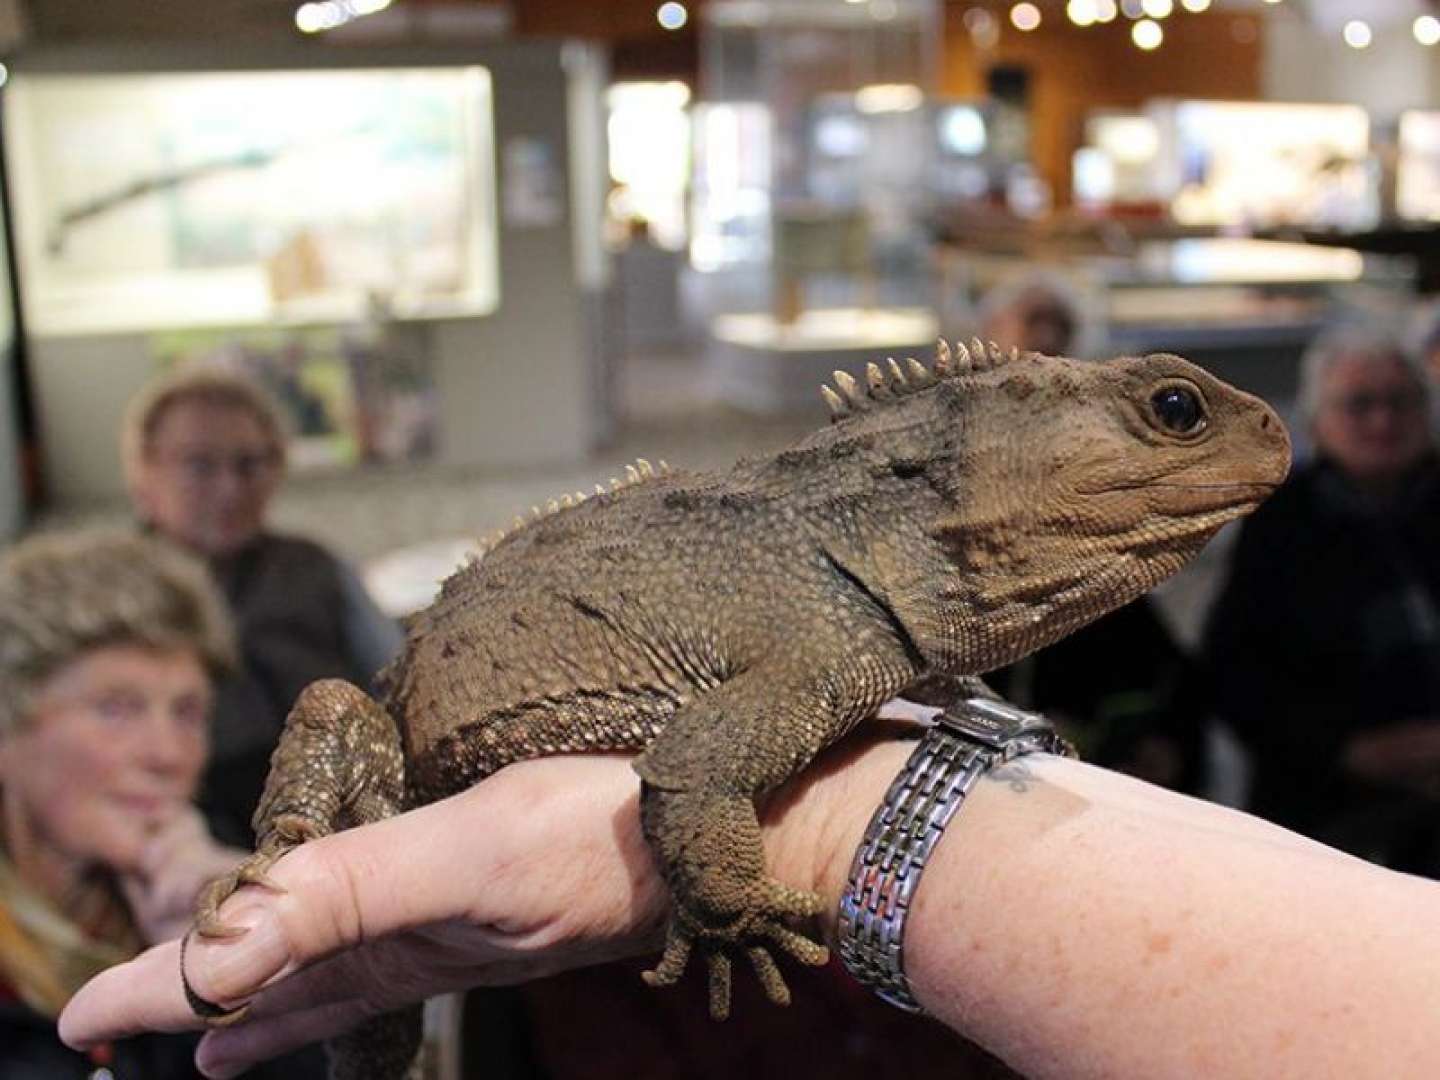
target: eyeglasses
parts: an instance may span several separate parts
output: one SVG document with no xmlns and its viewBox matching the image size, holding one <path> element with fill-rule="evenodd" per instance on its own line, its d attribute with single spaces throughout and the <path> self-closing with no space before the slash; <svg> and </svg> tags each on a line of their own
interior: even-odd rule
<svg viewBox="0 0 1440 1080">
<path fill-rule="evenodd" d="M 1380 409 L 1395 414 L 1413 414 L 1423 407 L 1423 397 L 1414 391 L 1397 389 L 1387 392 L 1374 392 L 1362 391 L 1333 398 L 1327 403 L 1353 420 Z"/>
<path fill-rule="evenodd" d="M 200 452 L 180 453 L 163 456 L 162 460 L 180 474 L 185 481 L 200 484 L 212 482 L 228 471 L 242 482 L 253 483 L 267 478 L 279 465 L 280 455 L 273 450 L 227 453 Z"/>
</svg>

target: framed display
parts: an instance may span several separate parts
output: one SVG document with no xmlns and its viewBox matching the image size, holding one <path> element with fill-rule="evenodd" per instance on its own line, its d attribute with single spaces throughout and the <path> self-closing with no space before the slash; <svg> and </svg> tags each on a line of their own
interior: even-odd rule
<svg viewBox="0 0 1440 1080">
<path fill-rule="evenodd" d="M 491 78 L 483 67 L 450 68 L 101 75 L 18 75 L 6 92 L 8 152 L 12 164 L 24 302 L 31 332 L 53 334 L 285 323 L 336 323 L 360 317 L 377 301 L 400 318 L 487 313 L 498 304 Z"/>
</svg>

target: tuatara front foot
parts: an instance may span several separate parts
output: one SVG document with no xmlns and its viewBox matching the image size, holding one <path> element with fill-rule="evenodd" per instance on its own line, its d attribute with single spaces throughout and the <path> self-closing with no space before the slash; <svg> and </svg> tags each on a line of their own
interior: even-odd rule
<svg viewBox="0 0 1440 1080">
<path fill-rule="evenodd" d="M 778 1005 L 789 1005 L 791 994 L 771 951 L 776 947 L 806 965 L 819 966 L 828 962 L 829 950 L 786 924 L 785 919 L 812 917 L 820 911 L 822 901 L 817 894 L 794 889 L 767 878 L 756 885 L 762 895 L 749 911 L 719 927 L 682 910 L 671 916 L 665 948 L 658 966 L 642 974 L 645 982 L 654 988 L 674 985 L 682 976 L 697 944 L 708 966 L 710 1012 L 713 1019 L 722 1020 L 729 1016 L 732 978 L 732 956 L 739 951 L 746 955 L 769 1000 Z"/>
</svg>

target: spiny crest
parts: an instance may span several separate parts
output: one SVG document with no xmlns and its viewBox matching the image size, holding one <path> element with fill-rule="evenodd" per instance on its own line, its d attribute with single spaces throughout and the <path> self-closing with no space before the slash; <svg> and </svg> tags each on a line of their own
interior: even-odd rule
<svg viewBox="0 0 1440 1080">
<path fill-rule="evenodd" d="M 467 558 L 467 564 L 476 562 L 506 538 L 528 525 L 566 509 L 577 506 L 591 497 L 590 493 L 578 491 L 550 499 L 544 507 L 534 505 L 528 518 L 517 514 L 510 527 L 496 529 L 479 542 L 477 550 Z M 612 478 L 608 488 L 600 484 L 595 484 L 593 494 L 597 496 L 620 490 L 654 477 L 668 475 L 672 469 L 665 460 L 661 459 L 654 465 L 644 458 L 637 458 L 633 465 L 627 464 L 624 470 L 624 479 Z"/>
<path fill-rule="evenodd" d="M 837 370 L 833 376 L 838 391 L 827 385 L 821 385 L 821 393 L 835 422 L 879 404 L 895 400 L 933 385 L 939 380 L 992 369 L 1019 359 L 1021 354 L 1017 347 L 1006 351 L 995 343 L 973 338 L 969 344 L 957 340 L 953 347 L 943 339 L 938 340 L 935 364 L 931 369 L 913 358 L 907 358 L 903 366 L 891 357 L 884 368 L 873 362 L 867 364 L 864 384 L 846 372 Z"/>
</svg>

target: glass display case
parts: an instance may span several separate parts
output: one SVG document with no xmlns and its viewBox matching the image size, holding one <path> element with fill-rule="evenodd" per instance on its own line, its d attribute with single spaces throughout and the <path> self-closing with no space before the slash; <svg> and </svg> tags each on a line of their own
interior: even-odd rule
<svg viewBox="0 0 1440 1080">
<path fill-rule="evenodd" d="M 1159 132 L 1158 189 L 1169 197 L 1172 216 L 1183 225 L 1221 227 L 1241 231 L 1280 226 L 1303 226 L 1353 230 L 1372 227 L 1379 217 L 1379 187 L 1369 151 L 1369 118 L 1363 106 L 1350 105 L 1185 101 L 1156 102 L 1146 111 Z"/>
<path fill-rule="evenodd" d="M 1411 221 L 1440 222 L 1440 111 L 1409 110 L 1401 114 L 1398 132 L 1398 157 L 1396 183 L 1396 209 L 1399 217 Z"/>
<path fill-rule="evenodd" d="M 348 322 L 362 317 L 378 303 L 397 318 L 485 314 L 498 302 L 490 76 L 482 67 L 450 68 L 106 75 L 19 75 L 7 90 L 7 152 L 11 163 L 25 312 L 32 334 L 55 335 L 208 326 Z"/>
<path fill-rule="evenodd" d="M 1155 120 L 1141 113 L 1102 109 L 1086 116 L 1084 144 L 1074 153 L 1072 164 L 1072 189 L 1075 203 L 1083 209 L 1109 211 L 1129 207 L 1153 206 L 1161 201 L 1159 170 L 1160 136 Z"/>
<path fill-rule="evenodd" d="M 789 405 L 791 384 L 802 384 L 807 398 L 815 393 L 811 363 L 841 338 L 869 356 L 934 345 L 934 314 L 914 308 L 931 294 L 928 224 L 939 134 L 930 99 L 935 80 L 941 15 L 937 0 L 772 0 L 716 0 L 704 8 L 701 44 L 701 102 L 695 111 L 695 165 L 692 212 L 691 265 L 702 272 L 711 359 L 721 392 L 748 406 Z M 968 150 L 962 121 L 952 125 L 962 151 Z M 764 401 L 756 398 L 756 387 L 773 387 Z"/>
</svg>

